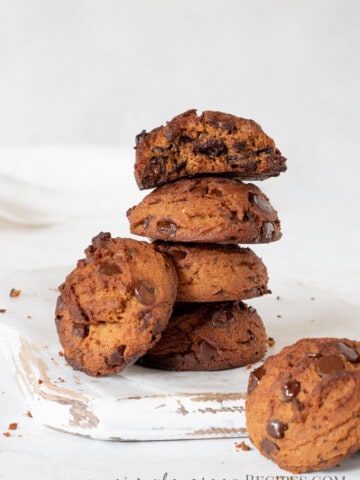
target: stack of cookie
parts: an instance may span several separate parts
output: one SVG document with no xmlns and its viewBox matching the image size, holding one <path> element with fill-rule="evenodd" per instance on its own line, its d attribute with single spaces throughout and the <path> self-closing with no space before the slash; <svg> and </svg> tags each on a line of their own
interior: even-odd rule
<svg viewBox="0 0 360 480">
<path fill-rule="evenodd" d="M 174 118 L 164 126 L 155 129 L 148 133 L 144 131 L 137 136 L 136 147 L 135 178 L 140 189 L 153 189 L 139 204 L 127 211 L 131 233 L 153 239 L 156 250 L 172 258 L 178 278 L 176 301 L 171 318 L 160 339 L 138 362 L 145 366 L 173 370 L 214 370 L 237 367 L 260 360 L 266 352 L 267 336 L 262 320 L 253 308 L 242 301 L 269 293 L 267 268 L 252 250 L 238 245 L 271 242 L 280 239 L 281 233 L 278 216 L 265 194 L 256 186 L 243 180 L 261 180 L 277 175 L 286 170 L 286 161 L 271 138 L 253 121 L 218 112 L 207 111 L 198 117 L 196 110 L 190 110 Z"/>
</svg>

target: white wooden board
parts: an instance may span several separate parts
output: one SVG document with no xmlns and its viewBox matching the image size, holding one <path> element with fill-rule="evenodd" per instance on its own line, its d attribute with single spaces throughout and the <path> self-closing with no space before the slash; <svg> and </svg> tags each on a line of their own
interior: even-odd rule
<svg viewBox="0 0 360 480">
<path fill-rule="evenodd" d="M 5 313 L 0 313 L 0 348 L 8 361 L 34 419 L 44 425 L 63 431 L 93 438 L 118 441 L 184 439 L 246 436 L 244 405 L 249 369 L 244 368 L 215 372 L 167 372 L 134 365 L 118 375 L 96 379 L 73 370 L 59 353 L 61 349 L 54 326 L 54 312 L 57 295 L 57 288 L 71 268 L 54 268 L 36 271 L 14 271 L 11 276 L 0 279 L 0 309 L 6 309 Z M 268 335 L 275 339 L 275 345 L 267 350 L 269 355 L 303 337 L 330 336 L 360 339 L 359 304 L 350 303 L 316 287 L 289 279 L 273 278 L 271 285 L 273 294 L 247 302 L 256 307 L 266 326 Z M 21 289 L 21 295 L 15 299 L 8 296 L 11 288 Z"/>
</svg>

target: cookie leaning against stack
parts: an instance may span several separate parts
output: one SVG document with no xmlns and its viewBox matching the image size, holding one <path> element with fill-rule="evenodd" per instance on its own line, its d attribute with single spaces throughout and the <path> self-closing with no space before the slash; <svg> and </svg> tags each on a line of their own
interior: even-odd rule
<svg viewBox="0 0 360 480">
<path fill-rule="evenodd" d="M 247 307 L 239 301 L 269 293 L 266 267 L 250 248 L 241 248 L 237 244 L 268 243 L 282 238 L 278 216 L 265 194 L 256 186 L 241 180 L 262 180 L 286 171 L 285 160 L 273 142 L 254 121 L 219 112 L 206 111 L 198 117 L 196 110 L 189 110 L 150 132 L 142 131 L 136 138 L 135 177 L 140 189 L 155 188 L 141 202 L 127 211 L 131 233 L 157 240 L 155 247 L 172 258 L 179 278 L 177 302 L 199 303 L 187 307 L 186 315 L 179 315 L 177 305 L 162 338 L 140 361 L 142 365 L 177 370 L 209 370 L 235 367 L 260 360 L 266 350 L 266 329 L 257 314 L 250 315 Z M 251 354 L 244 348 L 243 334 L 230 323 L 224 322 L 226 333 L 211 325 L 211 320 L 204 324 L 204 311 L 210 320 L 224 307 L 219 301 L 228 301 L 226 310 L 235 323 L 252 324 L 262 332 L 255 340 L 263 345 Z M 202 331 L 206 331 L 206 355 L 204 343 Z M 182 330 L 182 335 L 174 335 Z"/>
</svg>

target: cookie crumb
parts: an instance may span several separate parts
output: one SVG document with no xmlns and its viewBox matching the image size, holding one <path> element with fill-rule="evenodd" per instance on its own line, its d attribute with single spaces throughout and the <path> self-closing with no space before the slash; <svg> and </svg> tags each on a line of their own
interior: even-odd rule
<svg viewBox="0 0 360 480">
<path fill-rule="evenodd" d="M 33 317 L 31 315 L 26 315 L 28 316 L 25 318 L 30 319 Z"/>
<path fill-rule="evenodd" d="M 8 437 L 10 437 L 12 435 L 8 432 L 3 432 L 3 436 Z"/>
<path fill-rule="evenodd" d="M 246 369 L 251 369 L 252 368 L 252 364 L 248 364 L 247 366 L 246 364 Z"/>
<path fill-rule="evenodd" d="M 6 311 L 6 309 L 0 309 L 0 313 L 5 313 Z"/>
<path fill-rule="evenodd" d="M 16 422 L 12 422 L 14 423 L 10 423 L 8 427 L 8 430 L 16 430 L 18 427 L 18 423 Z"/>
<path fill-rule="evenodd" d="M 280 296 L 278 296 L 280 295 L 276 296 L 276 300 L 280 300 Z"/>
<path fill-rule="evenodd" d="M 22 291 L 14 288 L 13 287 L 10 291 L 10 292 L 9 296 L 13 298 L 20 296 L 21 292 Z"/>
<path fill-rule="evenodd" d="M 38 379 L 38 383 L 39 385 L 43 383 L 43 380 L 42 379 Z"/>
<path fill-rule="evenodd" d="M 315 300 L 315 297 L 311 297 L 310 300 Z"/>
<path fill-rule="evenodd" d="M 248 451 L 252 449 L 244 442 L 246 441 L 243 441 L 237 444 L 235 444 L 235 447 L 238 449 L 240 449 L 244 451 Z"/>
<path fill-rule="evenodd" d="M 268 337 L 267 342 L 267 343 L 269 347 L 273 347 L 275 345 L 275 341 L 272 337 Z"/>
<path fill-rule="evenodd" d="M 27 411 L 26 415 L 30 418 L 34 418 L 33 417 L 30 411 Z"/>
<path fill-rule="evenodd" d="M 61 351 L 59 351 L 58 354 L 59 357 L 63 357 L 64 355 L 65 354 Z"/>
<path fill-rule="evenodd" d="M 282 318 L 282 315 L 278 314 L 277 313 L 277 318 Z"/>
</svg>

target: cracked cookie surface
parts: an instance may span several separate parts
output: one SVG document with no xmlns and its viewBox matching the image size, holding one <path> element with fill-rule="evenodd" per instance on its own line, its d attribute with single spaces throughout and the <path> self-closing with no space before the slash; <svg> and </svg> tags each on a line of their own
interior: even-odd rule
<svg viewBox="0 0 360 480">
<path fill-rule="evenodd" d="M 325 469 L 336 465 L 349 455 L 360 449 L 360 342 L 342 338 L 306 338 L 299 341 L 266 360 L 262 366 L 250 373 L 246 406 L 247 429 L 251 440 L 261 453 L 275 462 L 282 468 L 293 473 L 303 473 L 309 471 Z"/>
<path fill-rule="evenodd" d="M 169 323 L 160 340 L 148 353 L 137 362 L 142 365 L 154 368 L 179 371 L 207 371 L 234 368 L 258 361 L 263 357 L 266 351 L 267 339 L 264 324 L 254 308 L 249 307 L 242 302 L 197 303 L 177 303 L 174 307 L 174 311 Z"/>
<path fill-rule="evenodd" d="M 140 189 L 153 188 L 176 179 L 201 174 L 222 174 L 234 176 L 248 180 L 261 180 L 278 175 L 286 170 L 286 160 L 275 146 L 275 142 L 268 136 L 255 121 L 216 111 L 205 111 L 200 115 L 193 109 L 176 116 L 165 125 L 154 129 L 148 133 L 143 130 L 136 138 L 136 151 L 135 178 Z"/>
<path fill-rule="evenodd" d="M 60 293 L 56 308 L 56 326 L 66 359 L 75 368 L 93 376 L 97 376 L 120 372 L 124 367 L 133 363 L 159 340 L 161 333 L 165 328 L 171 314 L 177 287 L 177 275 L 171 260 L 156 250 L 154 246 L 148 243 L 124 238 L 113 238 L 107 233 L 100 233 L 86 250 L 86 258 L 78 261 L 76 268 L 67 277 L 64 283 L 59 287 Z"/>
<path fill-rule="evenodd" d="M 154 244 L 158 250 L 170 256 L 173 261 L 178 277 L 177 302 L 212 302 L 242 300 L 260 296 L 270 292 L 267 287 L 268 279 L 267 269 L 260 258 L 250 248 L 244 248 L 234 245 L 198 244 L 156 241 Z"/>
<path fill-rule="evenodd" d="M 194 179 L 182 179 L 159 187 L 150 193 L 137 205 L 129 209 L 127 213 L 130 224 L 131 233 L 155 239 L 183 242 L 226 243 L 232 244 L 243 243 L 265 243 L 281 239 L 280 223 L 277 213 L 270 203 L 266 195 L 256 186 L 252 184 L 246 184 L 236 179 L 207 176 Z"/>
</svg>

